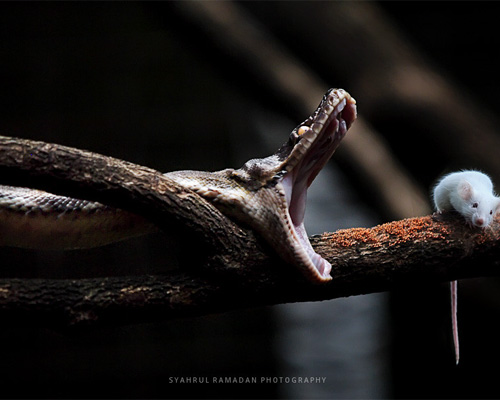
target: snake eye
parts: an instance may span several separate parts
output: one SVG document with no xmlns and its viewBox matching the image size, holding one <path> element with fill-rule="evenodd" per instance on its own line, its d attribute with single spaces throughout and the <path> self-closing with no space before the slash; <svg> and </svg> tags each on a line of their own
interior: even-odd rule
<svg viewBox="0 0 500 400">
<path fill-rule="evenodd" d="M 477 208 L 478 207 L 478 203 L 476 202 L 477 203 L 473 203 L 472 206 L 473 208 Z"/>
<path fill-rule="evenodd" d="M 298 135 L 301 136 L 307 132 L 310 128 L 310 127 L 304 125 L 300 127 L 297 132 Z"/>
</svg>

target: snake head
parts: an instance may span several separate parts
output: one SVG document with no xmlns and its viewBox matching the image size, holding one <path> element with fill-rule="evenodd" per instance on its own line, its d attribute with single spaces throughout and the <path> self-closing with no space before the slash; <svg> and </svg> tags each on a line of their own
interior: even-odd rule
<svg viewBox="0 0 500 400">
<path fill-rule="evenodd" d="M 309 185 L 331 157 L 349 128 L 356 118 L 356 101 L 344 89 L 330 89 L 324 96 L 314 113 L 292 131 L 288 140 L 275 154 L 282 162 L 276 170 L 289 172 L 296 168 L 301 168 L 299 164 L 304 163 L 311 168 L 314 164 L 314 174 L 309 174 Z"/>
<path fill-rule="evenodd" d="M 248 225 L 264 238 L 284 260 L 302 270 L 305 276 L 314 282 L 324 282 L 330 280 L 331 264 L 313 251 L 304 227 L 304 217 L 306 204 L 307 190 L 319 172 L 330 158 L 356 117 L 355 100 L 343 89 L 330 89 L 312 115 L 292 131 L 287 142 L 274 154 L 265 158 L 248 160 L 242 168 L 236 170 L 230 169 L 211 173 L 207 172 L 183 171 L 167 174 L 171 179 L 203 196 L 209 200 L 225 214 Z"/>
<path fill-rule="evenodd" d="M 347 131 L 356 118 L 356 102 L 347 92 L 341 89 L 330 89 L 324 96 L 318 107 L 312 115 L 292 131 L 288 141 L 273 155 L 282 161 L 277 169 L 276 176 L 280 178 L 277 187 L 284 192 L 287 205 L 288 223 L 292 239 L 293 257 L 300 260 L 301 267 L 309 278 L 314 281 L 327 281 L 331 279 L 330 275 L 331 267 L 330 263 L 314 252 L 308 238 L 304 225 L 304 217 L 306 206 L 307 190 L 319 172 L 331 157 L 345 135 Z"/>
</svg>

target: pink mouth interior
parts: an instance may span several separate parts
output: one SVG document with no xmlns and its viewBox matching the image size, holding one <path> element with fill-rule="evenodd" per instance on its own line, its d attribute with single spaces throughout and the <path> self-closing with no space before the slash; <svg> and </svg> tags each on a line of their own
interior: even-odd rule
<svg viewBox="0 0 500 400">
<path fill-rule="evenodd" d="M 304 218 L 306 206 L 307 194 L 307 190 L 319 172 L 330 158 L 352 122 L 354 120 L 355 110 L 351 103 L 347 107 L 345 98 L 336 108 L 332 113 L 321 132 L 307 152 L 302 161 L 283 178 L 282 184 L 285 190 L 289 213 L 295 232 L 297 238 L 310 259 L 316 268 L 320 276 L 328 279 L 331 269 L 331 264 L 316 253 L 314 251 L 308 239 L 308 236 L 304 226 Z"/>
</svg>

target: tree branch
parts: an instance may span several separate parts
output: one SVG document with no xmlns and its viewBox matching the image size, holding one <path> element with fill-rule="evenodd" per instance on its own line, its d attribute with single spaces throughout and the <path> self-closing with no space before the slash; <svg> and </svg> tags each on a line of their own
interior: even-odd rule
<svg viewBox="0 0 500 400">
<path fill-rule="evenodd" d="M 460 217 L 450 215 L 445 220 L 437 221 L 430 216 L 392 222 L 369 229 L 353 228 L 311 238 L 315 250 L 333 264 L 332 283 L 313 285 L 301 279 L 292 268 L 268 257 L 258 268 L 250 267 L 249 273 L 258 274 L 259 280 L 248 281 L 214 272 L 175 272 L 159 276 L 141 276 L 75 280 L 7 279 L 0 280 L 0 319 L 15 325 L 36 325 L 62 327 L 96 324 L 106 325 L 153 321 L 219 312 L 242 308 L 302 301 L 316 301 L 389 290 L 409 282 L 441 282 L 454 279 L 498 274 L 500 223 L 497 219 L 492 228 L 485 231 L 472 229 L 465 225 Z"/>
<path fill-rule="evenodd" d="M 135 212 L 155 222 L 163 229 L 172 229 L 172 221 L 183 222 L 188 232 L 195 232 L 204 244 L 204 269 L 175 271 L 159 276 L 139 276 L 68 280 L 32 279 L 0 279 L 0 318 L 16 325 L 37 325 L 63 327 L 71 325 L 102 324 L 118 324 L 165 319 L 181 316 L 198 315 L 240 308 L 300 301 L 313 301 L 383 291 L 410 282 L 439 282 L 461 278 L 497 274 L 500 230 L 500 220 L 495 220 L 491 227 L 485 230 L 471 229 L 458 215 L 430 216 L 396 221 L 369 229 L 354 228 L 312 237 L 310 241 L 317 252 L 332 263 L 332 283 L 316 285 L 306 282 L 292 266 L 286 265 L 249 231 L 239 227 L 198 196 L 176 185 L 157 171 L 108 157 L 62 146 L 12 138 L 0 137 L 0 181 L 4 183 L 26 185 L 97 200 Z"/>
<path fill-rule="evenodd" d="M 0 182 L 17 186 L 24 186 L 45 190 L 57 194 L 97 201 L 138 214 L 150 220 L 163 230 L 172 230 L 180 228 L 188 231 L 209 247 L 220 251 L 213 259 L 221 259 L 225 254 L 224 249 L 244 246 L 250 239 L 248 233 L 242 230 L 201 197 L 179 185 L 156 170 L 117 159 L 86 151 L 55 144 L 0 136 Z"/>
</svg>

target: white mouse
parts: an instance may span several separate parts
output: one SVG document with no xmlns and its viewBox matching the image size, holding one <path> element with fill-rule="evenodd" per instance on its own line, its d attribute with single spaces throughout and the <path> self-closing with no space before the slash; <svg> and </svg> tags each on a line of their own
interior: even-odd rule
<svg viewBox="0 0 500 400">
<path fill-rule="evenodd" d="M 438 182 L 434 189 L 433 196 L 435 206 L 438 212 L 449 211 L 454 209 L 462 215 L 470 225 L 481 228 L 485 228 L 491 224 L 494 215 L 500 210 L 500 198 L 495 195 L 493 191 L 493 185 L 490 178 L 485 174 L 481 172 L 473 170 L 465 170 L 446 175 Z"/>
<path fill-rule="evenodd" d="M 455 210 L 463 216 L 468 224 L 474 227 L 483 228 L 487 228 L 491 223 L 495 215 L 500 209 L 500 198 L 495 195 L 491 179 L 485 174 L 481 172 L 473 170 L 465 170 L 446 175 L 434 186 L 433 196 L 434 204 L 439 214 L 445 211 Z M 456 362 L 458 365 L 459 359 L 459 347 L 457 317 L 457 281 L 453 281 L 450 286 L 451 290 L 452 326 Z"/>
</svg>

